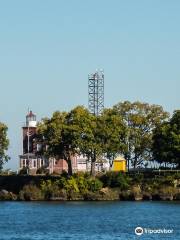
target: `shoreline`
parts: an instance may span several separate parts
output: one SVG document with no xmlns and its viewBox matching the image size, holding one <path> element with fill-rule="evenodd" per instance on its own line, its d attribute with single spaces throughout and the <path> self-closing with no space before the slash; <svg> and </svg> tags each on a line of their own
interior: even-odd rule
<svg viewBox="0 0 180 240">
<path fill-rule="evenodd" d="M 63 175 L 55 176 L 51 175 L 47 176 L 12 175 L 6 176 L 0 175 L 0 201 L 57 201 L 61 202 L 70 201 L 180 201 L 180 178 L 178 174 L 163 176 L 147 176 L 140 174 L 135 174 L 129 177 L 127 173 L 117 173 L 110 172 L 97 176 L 94 178 L 86 174 L 82 173 L 75 174 L 71 177 Z"/>
</svg>

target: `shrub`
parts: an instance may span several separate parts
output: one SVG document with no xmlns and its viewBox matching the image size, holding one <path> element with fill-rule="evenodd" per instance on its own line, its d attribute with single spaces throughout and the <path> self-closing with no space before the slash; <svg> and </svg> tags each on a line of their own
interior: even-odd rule
<svg viewBox="0 0 180 240">
<path fill-rule="evenodd" d="M 143 173 L 138 173 L 134 175 L 133 180 L 135 183 L 139 184 L 143 182 L 144 178 L 144 177 Z"/>
<path fill-rule="evenodd" d="M 169 176 L 171 175 L 164 177 L 162 180 L 162 184 L 165 185 L 174 186 L 174 176 Z"/>
<path fill-rule="evenodd" d="M 64 189 L 62 188 L 66 188 L 67 180 L 65 177 L 61 176 L 57 181 L 56 179 L 56 184 L 60 187 L 58 188 Z"/>
<path fill-rule="evenodd" d="M 88 190 L 92 191 L 93 192 L 99 191 L 103 186 L 103 184 L 99 179 L 95 178 L 96 179 L 92 178 L 88 178 L 90 179 L 87 179 L 87 184 Z"/>
<path fill-rule="evenodd" d="M 119 187 L 121 190 L 125 190 L 129 188 L 130 178 L 126 175 L 119 172 L 109 172 L 105 174 L 106 175 L 101 176 L 100 180 L 102 181 L 105 187 L 112 187 L 110 188 Z"/>
<path fill-rule="evenodd" d="M 48 174 L 49 173 L 48 169 L 43 166 L 37 170 L 36 174 Z"/>
<path fill-rule="evenodd" d="M 180 172 L 178 172 L 174 174 L 174 178 L 176 179 L 180 179 Z"/>
<path fill-rule="evenodd" d="M 84 175 L 80 175 L 78 176 L 77 177 L 77 182 L 79 190 L 82 194 L 86 193 L 88 190 L 88 181 L 85 177 L 84 179 Z"/>
<path fill-rule="evenodd" d="M 28 168 L 27 167 L 23 167 L 19 172 L 19 175 L 26 175 L 28 171 Z"/>
<path fill-rule="evenodd" d="M 43 199 L 43 195 L 40 189 L 38 188 L 34 185 L 25 185 L 21 191 L 20 191 L 19 195 L 19 199 L 22 200 L 41 200 Z"/>
<path fill-rule="evenodd" d="M 49 179 L 50 180 L 42 181 L 41 182 L 40 187 L 45 199 L 48 200 L 53 199 L 51 198 L 55 198 L 59 196 L 61 191 L 60 190 L 59 186 L 58 185 L 59 181 L 56 181 L 54 182 Z"/>
<path fill-rule="evenodd" d="M 68 174 L 64 169 L 61 174 L 61 177 L 63 177 L 67 179 L 68 178 Z"/>
<path fill-rule="evenodd" d="M 67 192 L 72 192 L 70 191 L 78 193 L 79 191 L 78 185 L 75 178 L 72 176 L 66 181 L 65 190 L 66 188 Z"/>
</svg>

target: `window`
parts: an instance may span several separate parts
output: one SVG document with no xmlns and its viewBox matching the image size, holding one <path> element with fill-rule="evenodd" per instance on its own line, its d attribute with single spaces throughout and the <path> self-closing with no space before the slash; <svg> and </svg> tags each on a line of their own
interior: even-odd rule
<svg viewBox="0 0 180 240">
<path fill-rule="evenodd" d="M 25 159 L 23 159 L 23 167 L 25 167 Z"/>
<path fill-rule="evenodd" d="M 36 167 L 36 160 L 34 160 L 34 167 Z"/>
<path fill-rule="evenodd" d="M 41 159 L 41 166 L 43 166 L 44 162 L 43 163 L 43 159 Z"/>
<path fill-rule="evenodd" d="M 39 144 L 38 142 L 37 147 L 37 151 L 41 151 L 42 147 L 42 144 Z"/>
</svg>

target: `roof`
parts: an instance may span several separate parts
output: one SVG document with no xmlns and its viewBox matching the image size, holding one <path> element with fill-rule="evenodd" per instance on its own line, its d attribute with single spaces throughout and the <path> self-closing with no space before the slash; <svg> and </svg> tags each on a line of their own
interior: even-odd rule
<svg viewBox="0 0 180 240">
<path fill-rule="evenodd" d="M 123 156 L 119 156 L 115 158 L 114 161 L 126 161 L 126 160 Z"/>
<path fill-rule="evenodd" d="M 30 159 L 31 158 L 35 158 L 37 156 L 33 153 L 28 153 L 30 154 L 26 153 L 19 156 L 22 158 L 27 158 L 29 154 Z"/>
<path fill-rule="evenodd" d="M 32 111 L 28 111 L 30 112 L 25 116 L 27 117 L 31 117 L 36 116 L 35 113 L 34 115 Z"/>
</svg>

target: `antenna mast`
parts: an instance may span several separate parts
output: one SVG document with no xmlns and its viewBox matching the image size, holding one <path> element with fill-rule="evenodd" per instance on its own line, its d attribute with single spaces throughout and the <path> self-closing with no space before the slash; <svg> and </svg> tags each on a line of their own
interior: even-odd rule
<svg viewBox="0 0 180 240">
<path fill-rule="evenodd" d="M 88 103 L 89 111 L 96 116 L 100 115 L 102 112 L 104 108 L 104 74 L 103 70 L 98 70 L 93 74 L 89 74 L 88 77 Z"/>
</svg>

